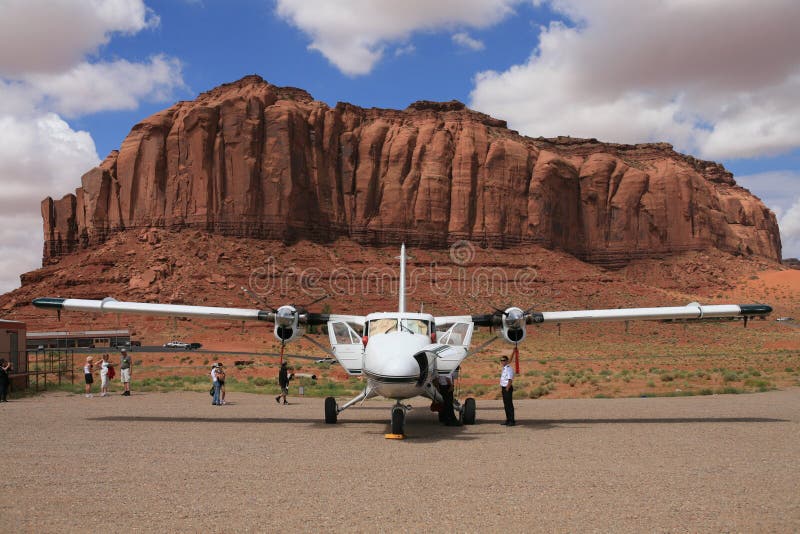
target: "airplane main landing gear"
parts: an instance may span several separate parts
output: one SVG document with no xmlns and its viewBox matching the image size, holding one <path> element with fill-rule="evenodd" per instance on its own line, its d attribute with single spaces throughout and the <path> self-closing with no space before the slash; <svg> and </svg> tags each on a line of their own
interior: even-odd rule
<svg viewBox="0 0 800 534">
<path fill-rule="evenodd" d="M 476 404 L 474 398 L 467 398 L 464 403 L 461 413 L 461 420 L 464 425 L 471 425 L 475 424 L 476 410 Z"/>
<path fill-rule="evenodd" d="M 325 424 L 334 424 L 337 422 L 338 410 L 336 401 L 334 397 L 326 397 L 325 402 Z"/>
</svg>

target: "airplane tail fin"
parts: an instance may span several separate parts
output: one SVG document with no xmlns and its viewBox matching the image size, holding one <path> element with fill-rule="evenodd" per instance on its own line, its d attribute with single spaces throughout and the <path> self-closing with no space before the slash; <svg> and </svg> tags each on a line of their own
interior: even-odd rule
<svg viewBox="0 0 800 534">
<path fill-rule="evenodd" d="M 405 312 L 406 275 L 406 258 L 405 245 L 404 242 L 401 246 L 401 252 L 399 257 L 400 261 L 400 270 L 398 294 L 399 303 L 398 304 L 398 310 L 401 314 Z"/>
</svg>

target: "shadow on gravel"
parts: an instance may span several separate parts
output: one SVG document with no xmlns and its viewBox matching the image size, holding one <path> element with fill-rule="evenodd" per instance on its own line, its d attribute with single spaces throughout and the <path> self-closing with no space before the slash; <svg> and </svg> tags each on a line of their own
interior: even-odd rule
<svg viewBox="0 0 800 534">
<path fill-rule="evenodd" d="M 517 426 L 523 426 L 543 428 L 548 428 L 560 425 L 565 425 L 574 424 L 579 425 L 602 424 L 677 424 L 700 423 L 786 423 L 792 421 L 783 419 L 752 417 L 703 417 L 693 418 L 681 417 L 679 418 L 626 418 L 604 419 L 556 419 L 550 420 L 528 419 L 517 419 Z"/>
</svg>

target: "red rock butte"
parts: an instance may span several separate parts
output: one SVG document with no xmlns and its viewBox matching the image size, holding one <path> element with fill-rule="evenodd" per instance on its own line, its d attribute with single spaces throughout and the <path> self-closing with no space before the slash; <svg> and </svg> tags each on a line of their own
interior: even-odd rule
<svg viewBox="0 0 800 534">
<path fill-rule="evenodd" d="M 300 89 L 273 86 L 254 74 L 202 94 L 194 101 L 182 101 L 134 126 L 118 151 L 113 151 L 100 165 L 83 175 L 76 194 L 42 201 L 46 260 L 102 243 L 116 231 L 138 228 L 194 228 L 221 234 L 291 241 L 305 238 L 323 243 L 345 235 L 363 244 L 391 244 L 403 241 L 415 246 L 442 247 L 464 238 L 497 249 L 527 242 L 565 251 L 583 260 L 606 266 L 621 266 L 631 260 L 713 248 L 730 253 L 781 261 L 781 243 L 775 215 L 757 198 L 739 186 L 723 166 L 677 153 L 665 142 L 633 145 L 601 143 L 594 139 L 524 137 L 506 127 L 505 122 L 471 110 L 459 102 L 416 102 L 404 110 L 366 109 L 342 102 L 332 108 Z"/>
</svg>

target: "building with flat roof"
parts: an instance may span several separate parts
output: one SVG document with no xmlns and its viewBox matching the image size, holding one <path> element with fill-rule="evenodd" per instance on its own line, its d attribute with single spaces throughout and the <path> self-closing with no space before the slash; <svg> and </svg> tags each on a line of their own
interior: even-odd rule
<svg viewBox="0 0 800 534">
<path fill-rule="evenodd" d="M 43 332 L 27 332 L 27 350 L 48 349 L 89 348 L 110 348 L 126 346 L 130 341 L 130 330 L 99 330 L 97 331 L 65 331 Z"/>
<path fill-rule="evenodd" d="M 9 373 L 11 381 L 12 390 L 18 390 L 25 389 L 27 385 L 27 376 L 28 366 L 26 348 L 26 324 L 21 322 L 15 321 L 0 320 L 0 359 L 12 362 L 12 368 Z"/>
</svg>

